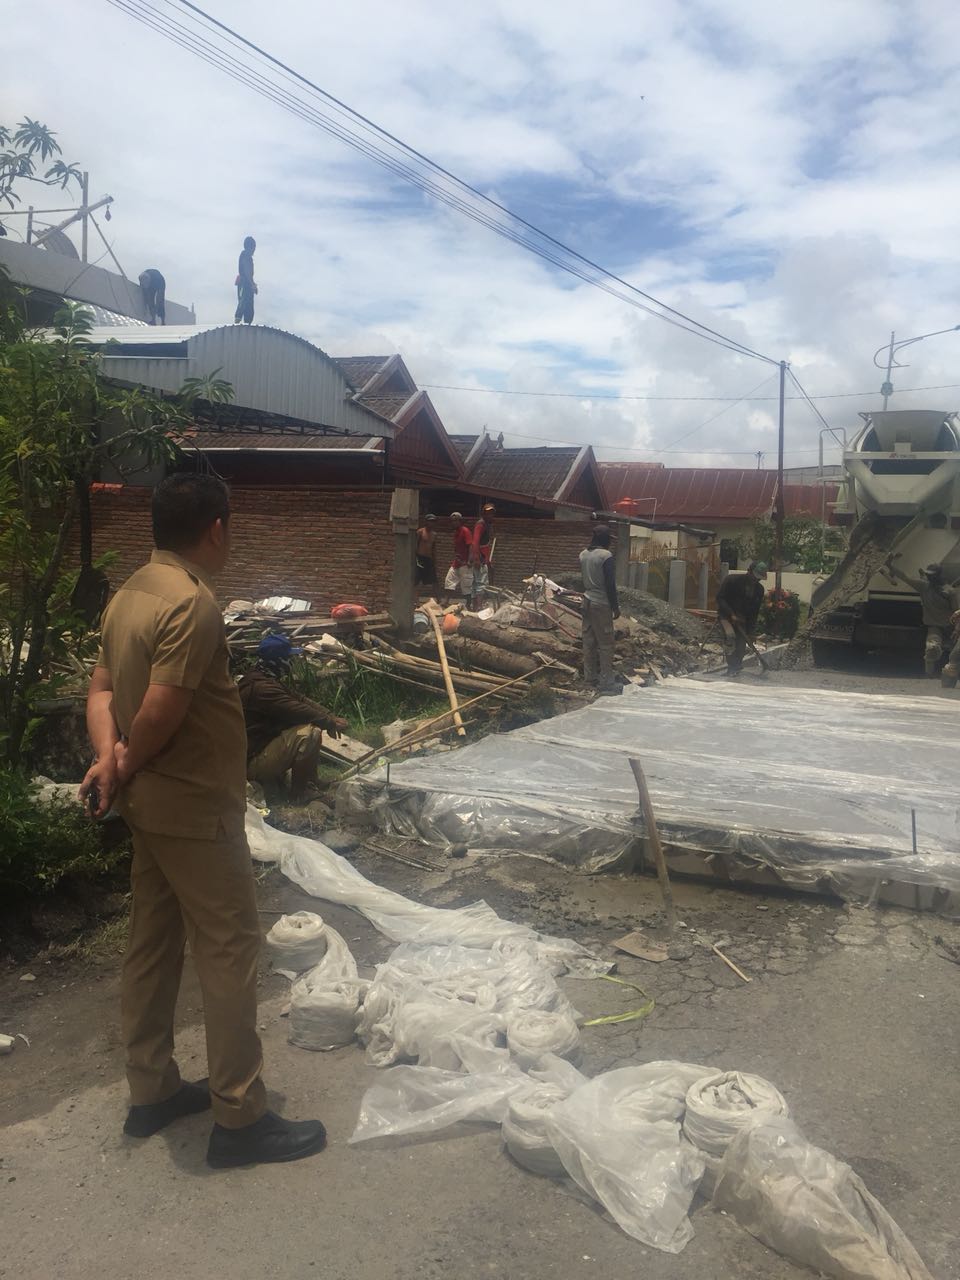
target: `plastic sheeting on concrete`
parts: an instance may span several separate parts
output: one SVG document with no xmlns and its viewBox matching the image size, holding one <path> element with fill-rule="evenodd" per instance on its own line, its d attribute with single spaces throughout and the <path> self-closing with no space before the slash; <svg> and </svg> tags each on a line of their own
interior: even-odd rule
<svg viewBox="0 0 960 1280">
<path fill-rule="evenodd" d="M 341 813 L 369 816 L 390 832 L 441 844 L 463 842 L 475 849 L 510 849 L 545 857 L 588 871 L 624 868 L 634 861 L 642 828 L 628 757 L 641 758 L 662 833 L 674 865 L 733 879 L 759 879 L 868 899 L 880 896 L 909 905 L 945 907 L 960 890 L 960 813 L 955 786 L 957 706 L 946 700 L 676 679 L 647 690 L 628 686 L 623 695 L 502 735 L 492 735 L 457 752 L 425 757 L 382 771 L 346 782 L 337 797 Z M 917 853 L 912 848 L 911 811 L 917 812 Z"/>
</svg>

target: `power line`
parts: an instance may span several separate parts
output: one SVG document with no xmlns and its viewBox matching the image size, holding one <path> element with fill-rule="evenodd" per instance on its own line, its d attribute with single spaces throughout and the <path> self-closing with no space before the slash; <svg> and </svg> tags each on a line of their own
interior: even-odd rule
<svg viewBox="0 0 960 1280">
<path fill-rule="evenodd" d="M 769 383 L 774 375 L 770 375 L 762 380 L 749 392 L 739 400 L 730 403 L 699 425 L 686 432 L 672 441 L 665 448 L 652 450 L 653 453 L 664 453 L 673 451 L 674 447 L 691 436 L 696 434 L 728 412 L 743 400 L 747 399 L 755 392 Z"/>
<path fill-rule="evenodd" d="M 443 384 L 430 384 L 420 383 L 420 389 L 465 392 L 511 396 L 589 400 L 712 403 L 728 402 L 734 404 L 742 401 L 761 402 L 778 402 L 778 396 L 761 396 L 749 395 L 737 397 L 707 396 L 673 396 L 653 394 L 625 393 L 554 392 L 535 390 L 522 390 Z M 873 389 L 865 392 L 832 393 L 785 396 L 787 400 L 801 400 L 816 401 L 855 398 L 860 400 L 879 393 Z M 960 384 L 938 384 L 933 385 L 898 389 L 898 394 L 960 388 Z"/>
<path fill-rule="evenodd" d="M 338 99 L 252 41 L 187 0 L 180 0 L 200 34 L 146 0 L 107 0 L 113 6 L 308 123 L 324 130 L 427 194 L 564 271 L 661 320 L 741 356 L 747 356 L 769 364 L 777 362 L 750 347 L 684 314 L 591 260 L 486 195 Z M 242 61 L 207 37 L 223 32 L 232 48 L 249 51 L 322 99 L 325 105 L 347 121 L 335 119 Z M 386 142 L 398 155 L 383 149 Z"/>
</svg>

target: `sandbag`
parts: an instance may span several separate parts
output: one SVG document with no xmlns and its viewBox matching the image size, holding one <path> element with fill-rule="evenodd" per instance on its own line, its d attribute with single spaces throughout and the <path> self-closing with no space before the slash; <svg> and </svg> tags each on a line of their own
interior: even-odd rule
<svg viewBox="0 0 960 1280">
<path fill-rule="evenodd" d="M 524 1168 L 539 1175 L 560 1178 L 566 1176 L 566 1170 L 547 1133 L 546 1116 L 557 1104 L 568 1096 L 568 1091 L 557 1084 L 543 1084 L 528 1093 L 519 1093 L 508 1099 L 506 1116 L 501 1125 L 501 1135 L 507 1150 L 513 1159 Z"/>
<path fill-rule="evenodd" d="M 704 1154 L 714 1157 L 722 1157 L 733 1139 L 745 1128 L 760 1119 L 788 1115 L 787 1103 L 774 1085 L 758 1076 L 737 1072 L 711 1074 L 694 1083 L 687 1092 L 683 1128 L 683 1135 Z"/>
<path fill-rule="evenodd" d="M 282 915 L 265 936 L 268 955 L 275 969 L 286 976 L 293 978 L 320 963 L 327 951 L 327 930 L 322 917 L 312 912 L 302 911 L 287 915 Z"/>
<path fill-rule="evenodd" d="M 680 1127 L 687 1089 L 697 1080 L 712 1073 L 708 1067 L 671 1061 L 658 1061 L 607 1072 L 588 1082 L 545 1114 L 545 1131 L 567 1172 L 585 1192 L 601 1203 L 625 1232 L 649 1246 L 678 1254 L 694 1234 L 687 1214 L 704 1170 L 703 1158 L 691 1144 L 681 1142 Z"/>
<path fill-rule="evenodd" d="M 797 1263 L 836 1280 L 932 1280 L 930 1273 L 900 1228 L 848 1165 L 807 1142 L 789 1119 L 777 1118 L 745 1128 L 730 1144 L 722 1162 L 712 1202 L 762 1242 Z"/>
<path fill-rule="evenodd" d="M 532 1009 L 524 1011 L 506 1020 L 506 1036 L 508 1048 L 521 1067 L 528 1069 L 539 1065 L 545 1054 L 552 1054 L 565 1059 L 575 1059 L 580 1052 L 581 1043 L 579 1027 L 571 1011 L 565 1009 L 555 1012 Z"/>
<path fill-rule="evenodd" d="M 359 1003 L 363 992 L 369 984 L 359 978 L 356 963 L 343 938 L 329 926 L 325 926 L 326 953 L 319 963 L 294 981 L 292 985 L 288 1040 L 294 1045 L 311 1050 L 329 1050 L 351 1043 L 356 1035 Z"/>
</svg>

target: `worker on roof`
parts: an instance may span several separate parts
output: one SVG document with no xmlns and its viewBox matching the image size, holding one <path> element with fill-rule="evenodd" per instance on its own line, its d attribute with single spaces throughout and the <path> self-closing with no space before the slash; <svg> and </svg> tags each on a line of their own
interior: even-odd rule
<svg viewBox="0 0 960 1280">
<path fill-rule="evenodd" d="M 415 585 L 434 587 L 437 582 L 437 576 L 435 558 L 436 528 L 436 515 L 427 514 L 421 527 L 417 529 Z"/>
<path fill-rule="evenodd" d="M 758 616 L 764 597 L 763 581 L 767 575 L 767 565 L 763 562 L 753 561 L 744 574 L 728 574 L 724 579 L 717 593 L 717 614 L 723 633 L 723 645 L 727 663 L 727 674 L 734 677 L 740 674 L 748 641 L 752 643 L 755 635 Z"/>
<path fill-rule="evenodd" d="M 489 569 L 493 552 L 492 526 L 495 512 L 494 504 L 485 504 L 482 508 L 481 515 L 474 527 L 469 556 L 469 563 L 473 571 L 472 598 L 472 608 L 477 612 L 483 607 L 484 595 L 489 585 Z"/>
<path fill-rule="evenodd" d="M 336 739 L 347 726 L 347 722 L 324 707 L 289 691 L 280 680 L 289 673 L 292 658 L 303 650 L 294 648 L 285 634 L 268 634 L 258 645 L 256 666 L 241 677 L 238 686 L 247 732 L 247 778 L 273 790 L 282 788 L 286 774 L 290 773 L 290 800 L 295 803 L 304 801 L 316 784 L 323 729 Z"/>
<path fill-rule="evenodd" d="M 893 563 L 902 557 L 899 553 L 886 558 L 885 568 L 889 576 L 911 587 L 919 596 L 922 607 L 922 618 L 926 631 L 924 658 L 926 675 L 933 677 L 937 676 L 944 651 L 951 645 L 953 630 L 952 617 L 960 603 L 955 589 L 960 581 L 946 584 L 942 564 L 934 563 L 918 570 L 919 577 L 911 578 Z"/>
<path fill-rule="evenodd" d="M 236 283 L 238 301 L 234 319 L 236 323 L 252 324 L 254 316 L 254 298 L 258 291 L 254 278 L 254 255 L 256 248 L 256 240 L 248 235 L 243 242 L 243 249 L 239 256 Z"/>
<path fill-rule="evenodd" d="M 579 555 L 583 586 L 582 636 L 584 681 L 602 695 L 618 695 L 623 691 L 613 674 L 614 642 L 614 621 L 621 615 L 616 585 L 614 556 L 610 550 L 611 532 L 609 526 L 601 524 L 594 527 L 591 543 Z"/>
<path fill-rule="evenodd" d="M 472 543 L 472 532 L 464 522 L 462 513 L 455 511 L 450 516 L 453 532 L 454 549 L 451 564 L 447 573 L 444 586 L 447 592 L 458 592 L 464 602 L 468 601 L 472 593 L 473 579 L 473 570 L 470 564 L 470 555 Z"/>
<path fill-rule="evenodd" d="M 165 279 L 161 272 L 153 267 L 139 274 L 139 283 L 144 304 L 151 325 L 165 325 Z"/>
</svg>

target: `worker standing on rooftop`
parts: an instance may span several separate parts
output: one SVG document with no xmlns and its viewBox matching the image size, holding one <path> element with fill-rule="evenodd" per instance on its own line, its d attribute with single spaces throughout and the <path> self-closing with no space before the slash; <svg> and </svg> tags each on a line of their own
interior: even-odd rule
<svg viewBox="0 0 960 1280">
<path fill-rule="evenodd" d="M 613 671 L 614 645 L 614 621 L 621 616 L 615 578 L 615 561 L 610 549 L 611 531 L 607 525 L 599 525 L 594 528 L 590 545 L 579 554 L 583 586 L 582 641 L 583 648 L 584 680 L 602 695 L 613 695 L 622 693 L 621 686 L 615 681 Z"/>
<path fill-rule="evenodd" d="M 254 255 L 256 248 L 256 240 L 248 235 L 243 242 L 243 249 L 239 256 L 236 282 L 238 301 L 235 316 L 235 323 L 251 324 L 254 317 L 254 298 L 258 291 L 254 278 Z"/>
<path fill-rule="evenodd" d="M 751 562 L 746 573 L 728 574 L 724 579 L 717 594 L 717 611 L 724 638 L 723 645 L 727 663 L 727 675 L 738 676 L 741 670 L 748 641 L 752 641 L 764 595 L 763 581 L 768 573 L 765 562 Z"/>
<path fill-rule="evenodd" d="M 149 268 L 139 274 L 139 283 L 144 304 L 151 325 L 165 325 L 165 279 L 161 272 L 154 268 Z"/>
</svg>

